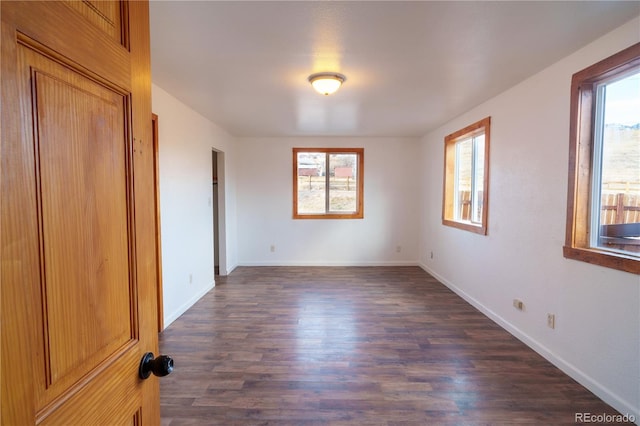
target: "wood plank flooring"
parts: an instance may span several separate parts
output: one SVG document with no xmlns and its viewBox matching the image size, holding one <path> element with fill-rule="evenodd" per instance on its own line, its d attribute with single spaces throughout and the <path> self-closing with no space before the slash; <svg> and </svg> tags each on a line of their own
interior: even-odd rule
<svg viewBox="0 0 640 426">
<path fill-rule="evenodd" d="M 217 286 L 160 335 L 161 352 L 174 356 L 175 372 L 161 380 L 161 412 L 163 425 L 412 425 L 575 424 L 575 413 L 618 413 L 434 279 L 419 267 L 240 267 L 227 277 L 218 277 Z"/>
</svg>

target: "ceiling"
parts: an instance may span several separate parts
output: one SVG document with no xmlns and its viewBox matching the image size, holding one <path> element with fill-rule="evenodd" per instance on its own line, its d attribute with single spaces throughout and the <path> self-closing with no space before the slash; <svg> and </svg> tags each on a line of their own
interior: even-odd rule
<svg viewBox="0 0 640 426">
<path fill-rule="evenodd" d="M 150 1 L 152 77 L 154 83 L 235 136 L 419 136 L 505 90 L 640 14 L 640 2 L 592 1 L 437 2 L 373 1 Z M 347 80 L 336 94 L 325 97 L 313 91 L 307 80 L 310 73 L 332 71 L 344 74 Z"/>
</svg>

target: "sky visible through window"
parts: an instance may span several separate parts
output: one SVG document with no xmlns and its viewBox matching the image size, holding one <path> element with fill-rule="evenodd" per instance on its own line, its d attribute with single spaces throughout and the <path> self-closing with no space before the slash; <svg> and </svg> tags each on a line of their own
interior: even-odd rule
<svg viewBox="0 0 640 426">
<path fill-rule="evenodd" d="M 632 75 L 613 83 L 607 84 L 606 94 L 607 102 L 605 113 L 605 124 L 620 124 L 630 126 L 640 123 L 640 71 Z"/>
</svg>

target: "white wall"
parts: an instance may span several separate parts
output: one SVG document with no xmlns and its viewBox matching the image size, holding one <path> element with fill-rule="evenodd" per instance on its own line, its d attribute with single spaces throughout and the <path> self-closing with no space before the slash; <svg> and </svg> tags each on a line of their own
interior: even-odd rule
<svg viewBox="0 0 640 426">
<path fill-rule="evenodd" d="M 162 257 L 163 298 L 165 328 L 214 286 L 214 245 L 212 185 L 212 150 L 221 151 L 224 159 L 224 172 L 219 174 L 219 186 L 223 199 L 220 208 L 221 223 L 225 223 L 220 240 L 227 242 L 221 249 L 220 268 L 223 275 L 231 271 L 237 264 L 235 196 L 233 140 L 229 134 L 188 107 L 154 84 L 152 88 L 152 102 L 153 112 L 158 115 Z"/>
<path fill-rule="evenodd" d="M 636 275 L 563 258 L 567 196 L 570 82 L 572 74 L 640 40 L 640 19 L 636 19 L 518 85 L 430 133 L 422 139 L 420 152 L 425 196 L 421 204 L 420 259 L 422 266 L 455 291 L 621 412 L 632 414 L 640 420 L 640 278 Z M 481 236 L 441 225 L 441 216 L 444 136 L 487 116 L 492 116 L 490 155 L 489 221 L 488 236 Z M 546 327 L 546 313 L 556 313 L 556 329 Z M 523 313 L 511 307 L 513 298 L 523 299 L 525 306 Z"/>
<path fill-rule="evenodd" d="M 417 212 L 420 198 L 416 152 L 418 140 L 409 138 L 373 138 L 308 137 L 304 138 L 238 138 L 237 190 L 239 263 L 243 265 L 351 265 L 416 264 L 418 257 L 418 236 L 414 228 L 418 221 Z M 292 147 L 364 147 L 364 219 L 314 219 L 292 220 Z M 396 252 L 397 245 L 402 247 L 400 253 Z M 275 252 L 270 251 L 271 245 L 275 245 Z"/>
</svg>

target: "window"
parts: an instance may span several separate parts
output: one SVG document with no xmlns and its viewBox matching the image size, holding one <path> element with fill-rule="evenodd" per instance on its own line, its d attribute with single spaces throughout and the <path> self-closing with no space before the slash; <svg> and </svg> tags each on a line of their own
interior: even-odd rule
<svg viewBox="0 0 640 426">
<path fill-rule="evenodd" d="M 640 42 L 573 75 L 571 89 L 569 177 L 566 242 L 564 248 L 564 257 L 640 274 Z"/>
<path fill-rule="evenodd" d="M 481 234 L 486 235 L 487 231 L 488 185 L 490 125 L 490 116 L 467 127 L 445 137 L 445 157 L 444 180 L 443 214 L 442 218 L 443 224 Z"/>
<path fill-rule="evenodd" d="M 340 219 L 350 219 L 363 218 L 363 180 L 364 148 L 293 148 L 293 219 L 310 219 L 317 218 Z"/>
</svg>

